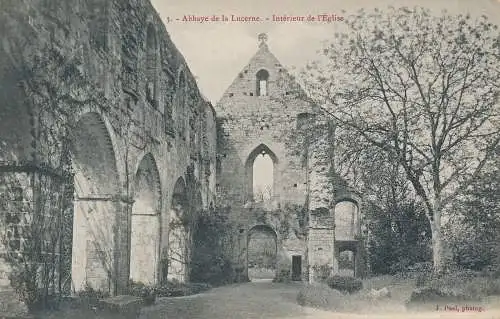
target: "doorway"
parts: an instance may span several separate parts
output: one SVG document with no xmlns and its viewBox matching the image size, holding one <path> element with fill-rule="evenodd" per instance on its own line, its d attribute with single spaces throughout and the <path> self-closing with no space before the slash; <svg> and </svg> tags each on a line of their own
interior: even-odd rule
<svg viewBox="0 0 500 319">
<path fill-rule="evenodd" d="M 301 280 L 302 270 L 302 256 L 298 255 L 294 255 L 293 257 L 292 255 L 292 280 L 296 281 L 300 281 Z"/>
<path fill-rule="evenodd" d="M 265 279 L 269 280 L 274 278 L 276 274 L 277 252 L 277 236 L 274 230 L 270 226 L 264 225 L 257 225 L 250 229 L 248 233 L 247 246 L 247 258 L 248 276 L 251 281 Z"/>
</svg>

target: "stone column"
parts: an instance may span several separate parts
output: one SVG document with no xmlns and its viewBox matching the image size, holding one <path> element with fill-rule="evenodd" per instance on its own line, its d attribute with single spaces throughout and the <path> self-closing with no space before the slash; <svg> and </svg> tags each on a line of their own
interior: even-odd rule
<svg viewBox="0 0 500 319">
<path fill-rule="evenodd" d="M 308 248 L 309 282 L 317 281 L 319 277 L 328 275 L 333 273 L 335 260 L 334 247 L 335 236 L 334 229 L 334 189 L 330 174 L 333 168 L 331 137 L 331 132 L 326 131 L 324 136 L 320 138 L 309 146 L 309 207 L 310 211 L 309 226 Z"/>
<path fill-rule="evenodd" d="M 116 198 L 116 230 L 115 253 L 115 267 L 114 274 L 115 282 L 113 295 L 119 295 L 127 293 L 130 274 L 130 251 L 131 229 L 131 223 L 133 199 L 125 196 L 120 196 Z"/>
<path fill-rule="evenodd" d="M 310 221 L 308 243 L 309 282 L 317 282 L 323 276 L 329 276 L 332 272 L 334 265 L 334 230 L 331 216 L 329 210 L 323 207 L 314 210 L 310 212 Z"/>
</svg>

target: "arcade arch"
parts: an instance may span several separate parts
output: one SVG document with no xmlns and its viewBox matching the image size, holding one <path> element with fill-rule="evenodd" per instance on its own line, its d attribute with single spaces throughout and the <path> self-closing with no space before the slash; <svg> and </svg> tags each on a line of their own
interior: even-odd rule
<svg viewBox="0 0 500 319">
<path fill-rule="evenodd" d="M 160 176 L 154 159 L 151 154 L 146 154 L 141 161 L 135 174 L 134 189 L 134 203 L 132 207 L 131 228 L 130 265 L 130 278 L 135 281 L 147 284 L 153 284 L 158 282 L 159 268 L 159 262 L 160 230 L 161 195 Z"/>
<path fill-rule="evenodd" d="M 171 208 L 169 212 L 169 229 L 168 252 L 168 271 L 167 280 L 177 280 L 184 283 L 187 279 L 187 272 L 189 232 L 188 223 L 189 214 L 187 193 L 186 192 L 186 186 L 184 181 L 181 176 L 175 183 L 172 197 Z"/>
<path fill-rule="evenodd" d="M 71 134 L 71 156 L 74 173 L 74 194 L 75 192 L 73 224 L 72 263 L 72 285 L 74 290 L 82 290 L 87 283 L 95 289 L 100 289 L 108 292 L 112 290 L 112 284 L 111 277 L 113 272 L 114 254 L 115 246 L 114 229 L 118 202 L 114 200 L 119 192 L 119 178 L 114 151 L 109 133 L 99 114 L 92 112 L 82 115 Z"/>
</svg>

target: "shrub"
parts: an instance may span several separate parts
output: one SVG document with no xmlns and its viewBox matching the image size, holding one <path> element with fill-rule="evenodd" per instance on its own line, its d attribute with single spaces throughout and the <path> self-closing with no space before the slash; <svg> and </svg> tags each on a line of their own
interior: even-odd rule
<svg viewBox="0 0 500 319">
<path fill-rule="evenodd" d="M 160 297 L 174 297 L 185 296 L 186 294 L 185 289 L 179 285 L 180 286 L 176 286 L 167 284 L 163 284 L 159 286 L 158 286 L 156 290 L 157 296 Z"/>
<path fill-rule="evenodd" d="M 417 273 L 416 276 L 416 287 L 423 287 L 429 284 L 432 279 L 432 272 L 431 274 L 427 273 Z"/>
<path fill-rule="evenodd" d="M 489 277 L 481 277 L 479 272 L 467 270 L 463 270 L 452 273 L 447 273 L 440 275 L 428 275 L 425 280 L 417 281 L 419 288 L 414 291 L 409 301 L 416 301 L 420 302 L 429 301 L 446 301 L 469 300 L 478 300 L 484 297 L 494 295 L 500 295 L 500 279 L 496 279 Z"/>
<path fill-rule="evenodd" d="M 10 283 L 17 295 L 20 301 L 24 302 L 30 311 L 36 312 L 45 308 L 50 309 L 57 308 L 61 298 L 61 295 L 52 289 L 44 289 L 42 284 L 41 286 L 39 282 L 41 278 L 37 272 L 38 268 L 36 264 L 25 264 L 14 268 L 10 273 L 9 276 Z"/>
<path fill-rule="evenodd" d="M 431 262 L 418 262 L 420 263 L 416 263 L 408 267 L 407 271 L 414 273 L 425 273 L 432 272 L 433 270 L 433 263 Z"/>
<path fill-rule="evenodd" d="M 464 269 L 459 267 L 450 267 L 444 272 L 439 274 L 435 274 L 432 268 L 432 264 L 423 263 L 423 265 L 414 267 L 413 269 L 408 270 L 415 275 L 411 277 L 415 277 L 417 287 L 422 287 L 436 281 L 441 281 L 445 284 L 450 283 L 463 282 L 470 279 L 479 277 L 483 276 L 481 272 L 468 269 Z"/>
<path fill-rule="evenodd" d="M 326 283 L 331 274 L 332 270 L 332 267 L 328 265 L 316 265 L 312 267 L 313 269 L 314 277 L 315 281 L 323 283 Z"/>
<path fill-rule="evenodd" d="M 191 295 L 192 294 L 196 294 L 201 293 L 210 289 L 211 289 L 211 285 L 206 283 L 189 283 L 186 285 Z"/>
<path fill-rule="evenodd" d="M 464 293 L 468 298 L 473 300 L 488 296 L 496 295 L 500 295 L 500 280 L 496 279 L 487 278 L 481 277 L 471 277 L 473 278 L 464 279 L 461 283 L 454 285 L 455 289 L 458 289 Z M 442 282 L 438 283 L 437 284 L 445 285 Z M 447 284 L 451 286 L 453 284 Z"/>
<path fill-rule="evenodd" d="M 493 278 L 491 279 L 496 279 L 500 278 L 500 267 L 496 265 L 486 266 L 481 272 L 481 275 L 484 277 Z"/>
<path fill-rule="evenodd" d="M 42 302 L 40 293 L 39 292 L 35 280 L 33 280 L 33 273 L 28 270 L 28 266 L 24 268 L 15 268 L 9 276 L 10 281 L 11 285 L 14 289 L 18 295 L 20 300 L 24 302 L 30 310 L 34 310 L 37 308 L 41 307 L 40 303 Z"/>
<path fill-rule="evenodd" d="M 394 274 L 395 278 L 406 279 L 415 279 L 421 282 L 425 281 L 428 277 L 432 275 L 433 271 L 433 266 L 432 262 L 418 262 L 401 269 Z"/>
<path fill-rule="evenodd" d="M 274 279 L 273 278 L 273 282 L 282 282 L 286 283 L 290 281 L 291 277 L 290 279 L 291 274 L 290 270 L 286 268 L 281 268 L 277 273 Z"/>
<path fill-rule="evenodd" d="M 400 259 L 394 263 L 389 265 L 389 274 L 393 274 L 402 273 L 408 272 L 408 270 L 411 266 L 411 260 L 407 258 L 403 257 L 400 257 Z"/>
<path fill-rule="evenodd" d="M 459 292 L 449 289 L 444 288 L 428 287 L 420 288 L 413 291 L 410 297 L 409 301 L 410 303 L 417 302 L 415 303 L 430 302 L 446 302 L 463 301 L 469 299 L 465 295 Z"/>
<path fill-rule="evenodd" d="M 83 290 L 80 291 L 76 294 L 79 298 L 81 303 L 85 306 L 90 307 L 94 307 L 98 305 L 99 301 L 100 300 L 109 297 L 110 295 L 109 293 L 94 289 L 87 283 L 85 283 Z"/>
<path fill-rule="evenodd" d="M 156 299 L 157 291 L 156 293 L 156 288 L 151 286 L 146 285 L 141 282 L 135 282 L 132 280 L 130 280 L 129 283 L 128 293 L 133 296 L 140 297 L 141 297 L 146 305 L 150 305 L 153 304 Z"/>
<path fill-rule="evenodd" d="M 161 297 L 173 297 L 186 296 L 200 293 L 209 290 L 212 286 L 206 283 L 181 283 L 177 281 L 169 281 L 155 288 L 155 292 L 156 296 Z"/>
<path fill-rule="evenodd" d="M 349 294 L 357 292 L 362 289 L 363 285 L 361 280 L 358 279 L 353 277 L 341 276 L 336 275 L 336 276 L 329 277 L 327 280 L 327 284 L 330 288 L 349 293 Z"/>
<path fill-rule="evenodd" d="M 344 296 L 338 291 L 329 287 L 325 284 L 307 284 L 300 290 L 297 296 L 297 303 L 302 306 L 312 307 L 321 309 L 330 310 L 342 308 L 344 305 Z"/>
<path fill-rule="evenodd" d="M 500 294 L 500 279 L 496 278 L 498 279 L 492 280 L 487 279 L 486 282 L 486 287 L 485 291 L 488 296 L 499 296 Z"/>
</svg>

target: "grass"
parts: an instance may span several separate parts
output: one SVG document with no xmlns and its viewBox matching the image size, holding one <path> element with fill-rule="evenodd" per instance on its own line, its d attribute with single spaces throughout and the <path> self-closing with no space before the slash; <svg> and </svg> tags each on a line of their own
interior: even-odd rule
<svg viewBox="0 0 500 319">
<path fill-rule="evenodd" d="M 325 285 L 310 285 L 298 282 L 289 284 L 280 283 L 272 284 L 265 291 L 255 290 L 260 294 L 268 294 L 272 296 L 277 291 L 288 302 L 297 302 L 302 305 L 324 310 L 340 313 L 385 314 L 391 313 L 396 315 L 413 309 L 408 309 L 406 305 L 412 293 L 416 288 L 416 279 L 405 279 L 394 276 L 378 276 L 363 280 L 363 289 L 357 293 L 347 294 L 334 290 Z M 468 306 L 484 306 L 485 310 L 497 308 L 500 304 L 500 280 L 483 277 L 470 277 L 458 279 L 454 274 L 440 279 L 432 281 L 426 284 L 459 291 L 466 291 L 473 296 L 482 296 L 481 301 L 463 301 L 448 303 L 448 305 Z M 57 311 L 42 314 L 36 318 L 45 319 L 68 318 L 75 319 L 108 319 L 123 318 L 123 315 L 107 313 L 99 310 L 66 307 Z M 235 309 L 243 309 L 250 307 L 246 299 L 240 300 L 237 292 L 240 286 L 245 287 L 256 287 L 260 284 L 235 284 L 234 287 L 230 286 L 219 288 L 225 293 L 222 297 L 215 294 L 208 296 L 209 300 L 221 298 L 226 302 L 230 302 Z M 174 298 L 164 298 L 159 304 L 157 308 L 169 303 L 182 305 L 178 311 L 186 311 L 186 305 L 193 307 L 193 302 L 199 302 L 201 307 L 198 311 L 200 315 L 207 312 L 205 308 L 207 304 L 205 299 L 181 299 L 176 302 Z M 370 296 L 371 289 L 380 289 L 385 287 L 390 290 L 392 296 L 379 299 L 375 299 Z M 436 302 L 430 301 L 426 304 L 419 304 L 415 309 L 419 311 L 435 311 Z M 276 303 L 273 298 L 269 298 L 269 308 Z"/>
<path fill-rule="evenodd" d="M 500 307 L 500 278 L 486 277 L 478 274 L 472 275 L 470 273 L 456 272 L 436 278 L 431 278 L 424 281 L 420 280 L 419 288 L 415 292 L 407 306 L 412 309 L 435 308 L 437 304 L 442 306 L 453 304 L 463 305 L 472 304 L 489 309 Z"/>
<path fill-rule="evenodd" d="M 391 276 L 381 276 L 363 280 L 363 289 L 356 293 L 350 294 L 344 294 L 329 287 L 323 284 L 315 285 L 310 285 L 306 284 L 299 292 L 296 300 L 299 304 L 325 310 L 340 312 L 369 313 L 377 313 L 398 312 L 405 311 L 405 303 L 411 294 L 415 286 L 414 282 L 395 278 Z M 386 287 L 391 291 L 391 298 L 373 299 L 370 295 L 371 289 L 380 289 Z"/>
<path fill-rule="evenodd" d="M 428 285 L 435 288 L 447 289 L 459 293 L 472 300 L 477 299 L 482 299 L 488 296 L 500 295 L 500 278 L 472 277 L 464 277 L 450 275 L 443 278 L 432 280 Z"/>
<path fill-rule="evenodd" d="M 338 291 L 330 289 L 325 285 L 310 285 L 306 284 L 300 290 L 297 297 L 297 302 L 302 305 L 324 310 L 339 312 L 362 313 L 384 313 L 405 312 L 409 310 L 423 311 L 435 309 L 437 303 L 443 306 L 453 304 L 462 306 L 467 304 L 482 306 L 489 310 L 500 306 L 500 279 L 496 279 L 484 277 L 464 277 L 459 274 L 451 274 L 442 278 L 432 280 L 426 283 L 424 287 L 416 287 L 416 278 L 406 279 L 399 276 L 379 276 L 363 280 L 363 289 L 357 293 L 349 294 L 343 294 Z M 430 301 L 422 302 L 407 303 L 415 290 L 431 287 L 450 294 L 450 300 L 445 297 L 439 300 L 433 300 L 431 295 Z M 385 287 L 389 289 L 391 296 L 378 299 L 371 296 L 370 292 L 373 288 L 378 290 Z"/>
</svg>

